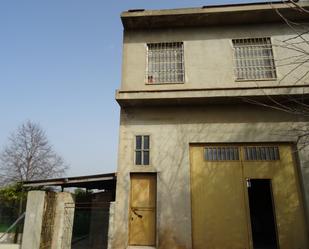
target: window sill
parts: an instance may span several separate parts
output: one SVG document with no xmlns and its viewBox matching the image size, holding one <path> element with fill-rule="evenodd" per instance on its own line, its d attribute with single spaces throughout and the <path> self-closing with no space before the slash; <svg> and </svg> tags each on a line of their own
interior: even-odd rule
<svg viewBox="0 0 309 249">
<path fill-rule="evenodd" d="M 257 82 L 264 81 L 277 81 L 277 78 L 265 78 L 263 79 L 235 79 L 235 82 L 254 82 L 259 81 Z"/>
<path fill-rule="evenodd" d="M 154 83 L 150 83 L 146 82 L 145 85 L 173 85 L 178 84 L 176 85 L 180 84 L 184 84 L 186 82 L 168 82 Z"/>
</svg>

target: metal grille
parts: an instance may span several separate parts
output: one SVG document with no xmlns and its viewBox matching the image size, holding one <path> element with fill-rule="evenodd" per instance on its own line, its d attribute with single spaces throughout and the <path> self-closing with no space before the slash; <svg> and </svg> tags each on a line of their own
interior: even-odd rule
<svg viewBox="0 0 309 249">
<path fill-rule="evenodd" d="M 244 147 L 244 156 L 245 160 L 249 160 L 247 161 L 253 160 L 262 161 L 260 160 L 267 161 L 280 160 L 279 149 L 279 147 L 277 146 L 247 146 L 249 147 Z"/>
<path fill-rule="evenodd" d="M 238 147 L 232 146 L 221 146 L 217 147 L 206 147 L 204 152 L 205 160 L 210 161 L 230 161 L 239 160 L 239 151 Z"/>
<path fill-rule="evenodd" d="M 271 42 L 271 38 L 250 38 L 248 39 L 234 39 L 233 42 L 234 51 L 235 69 L 236 78 L 239 80 L 248 80 L 271 79 L 276 79 L 276 72 L 273 54 Z"/>
<path fill-rule="evenodd" d="M 147 62 L 146 83 L 180 83 L 184 82 L 184 67 L 183 42 L 173 42 L 171 43 L 155 43 L 147 44 Z"/>
<path fill-rule="evenodd" d="M 61 249 L 67 249 L 71 248 L 71 244 L 73 227 L 74 218 L 75 208 L 75 203 L 65 203 L 64 206 L 64 228 L 63 226 L 64 232 L 62 238 Z"/>
</svg>

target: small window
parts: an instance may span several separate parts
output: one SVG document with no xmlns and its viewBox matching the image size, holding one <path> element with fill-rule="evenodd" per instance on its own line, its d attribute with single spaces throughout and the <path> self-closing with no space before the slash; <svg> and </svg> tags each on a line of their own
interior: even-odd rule
<svg viewBox="0 0 309 249">
<path fill-rule="evenodd" d="M 238 147 L 234 146 L 218 146 L 214 147 L 206 147 L 204 153 L 204 157 L 206 161 L 238 161 L 239 159 L 239 151 Z"/>
<path fill-rule="evenodd" d="M 146 79 L 146 83 L 152 83 L 156 84 L 161 83 L 184 83 L 184 67 L 183 42 L 172 42 L 170 43 L 155 43 L 147 44 L 147 62 Z"/>
<path fill-rule="evenodd" d="M 259 80 L 276 79 L 276 72 L 273 53 L 272 48 L 271 40 L 268 36 L 268 38 L 260 38 L 238 39 L 233 40 L 235 67 L 235 74 L 237 80 Z"/>
<path fill-rule="evenodd" d="M 246 146 L 248 147 L 244 147 L 244 156 L 245 160 L 250 161 L 269 161 L 280 160 L 279 149 L 279 147 L 277 146 Z"/>
<path fill-rule="evenodd" d="M 136 135 L 135 148 L 135 164 L 138 165 L 149 165 L 150 151 L 150 137 L 147 135 L 138 135 L 137 137 Z"/>
</svg>

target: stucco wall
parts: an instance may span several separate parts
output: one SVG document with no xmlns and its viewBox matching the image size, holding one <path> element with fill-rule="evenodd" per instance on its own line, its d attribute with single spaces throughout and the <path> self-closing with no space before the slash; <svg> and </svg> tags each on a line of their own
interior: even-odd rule
<svg viewBox="0 0 309 249">
<path fill-rule="evenodd" d="M 121 112 L 119 155 L 114 230 L 114 248 L 122 249 L 127 247 L 128 235 L 128 221 L 130 180 L 129 172 L 157 172 L 157 248 L 164 249 L 191 249 L 191 218 L 189 143 L 201 143 L 222 142 L 226 143 L 245 142 L 292 142 L 296 140 L 295 134 L 290 132 L 291 127 L 302 123 L 293 116 L 256 106 L 244 105 L 193 106 L 189 107 L 133 108 L 123 108 Z M 147 135 L 151 136 L 150 152 L 151 166 L 134 166 L 134 141 L 135 135 Z M 304 197 L 309 204 L 309 186 L 308 151 L 300 151 L 300 178 L 307 180 L 302 182 Z"/>
<path fill-rule="evenodd" d="M 295 58 L 288 60 L 284 59 L 291 56 L 301 54 L 292 49 L 287 49 L 285 44 L 281 42 L 287 39 L 296 36 L 296 32 L 284 24 L 269 24 L 265 25 L 252 25 L 234 26 L 181 29 L 149 30 L 143 30 L 125 31 L 124 36 L 123 57 L 122 80 L 121 90 L 142 90 L 167 89 L 217 88 L 238 87 L 253 87 L 267 85 L 271 86 L 276 85 L 280 82 L 280 85 L 293 85 L 301 76 L 305 69 L 303 66 L 291 74 L 288 74 L 295 65 L 290 64 Z M 258 38 L 260 37 L 271 37 L 272 41 L 277 73 L 277 80 L 271 81 L 236 81 L 234 73 L 233 48 L 232 39 L 239 38 Z M 145 85 L 146 59 L 146 44 L 160 42 L 173 42 L 184 41 L 185 84 Z M 302 39 L 293 39 L 292 42 L 302 42 Z M 304 38 L 308 40 L 309 35 L 304 35 Z M 296 83 L 301 84 L 302 80 Z M 297 46 L 302 46 L 302 44 L 297 44 Z"/>
</svg>

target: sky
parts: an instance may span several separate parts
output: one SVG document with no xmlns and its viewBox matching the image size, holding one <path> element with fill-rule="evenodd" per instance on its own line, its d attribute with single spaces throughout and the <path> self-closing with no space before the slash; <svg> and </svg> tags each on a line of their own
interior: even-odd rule
<svg viewBox="0 0 309 249">
<path fill-rule="evenodd" d="M 237 0 L 231 1 L 213 0 L 209 1 L 179 0 L 115 0 L 111 1 L 101 0 L 0 0 L 0 138 L 0 151 L 8 142 L 8 136 L 18 128 L 23 122 L 30 120 L 41 125 L 55 151 L 62 156 L 70 168 L 67 173 L 68 176 L 86 175 L 115 172 L 117 168 L 118 134 L 119 120 L 119 107 L 114 98 L 115 90 L 119 87 L 121 78 L 122 34 L 123 30 L 120 18 L 120 12 L 130 9 L 161 9 L 191 7 L 199 7 L 207 5 L 242 2 Z"/>
</svg>

